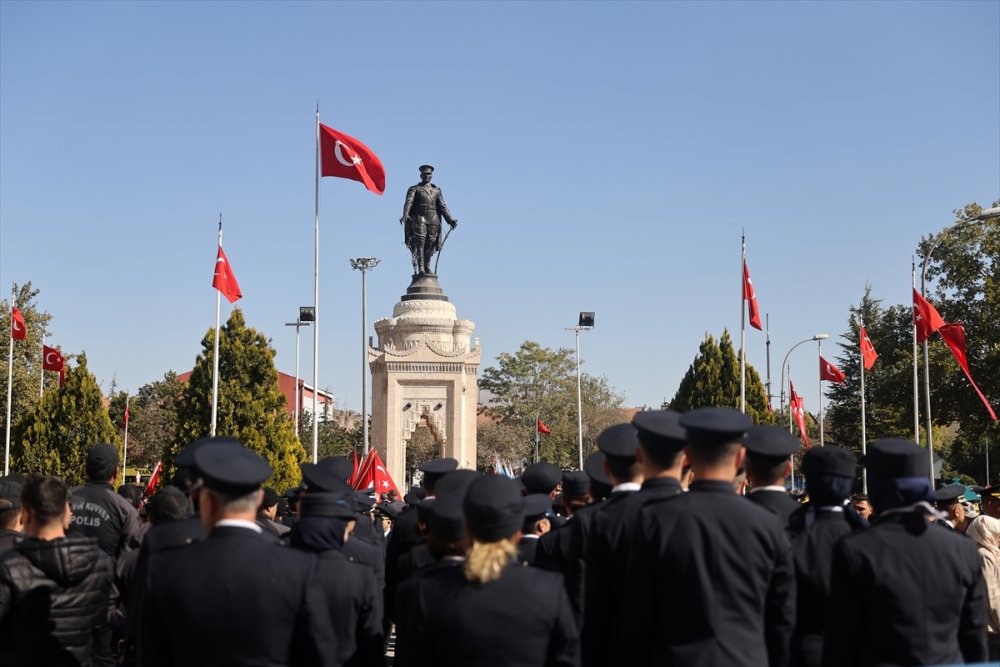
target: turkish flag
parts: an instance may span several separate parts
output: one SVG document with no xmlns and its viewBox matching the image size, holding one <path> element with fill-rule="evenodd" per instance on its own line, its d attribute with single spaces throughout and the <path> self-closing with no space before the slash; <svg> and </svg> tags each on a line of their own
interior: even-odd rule
<svg viewBox="0 0 1000 667">
<path fill-rule="evenodd" d="M 126 405 L 123 417 L 123 421 L 122 426 L 123 429 L 127 429 L 127 425 L 129 420 L 129 407 L 130 406 Z"/>
<path fill-rule="evenodd" d="M 951 350 L 956 359 L 991 416 L 992 420 L 997 421 L 997 416 L 989 402 L 978 387 L 972 377 L 969 367 L 966 351 L 964 326 L 960 323 L 949 323 L 942 326 L 938 331 L 942 338 Z"/>
<path fill-rule="evenodd" d="M 845 383 L 847 377 L 838 368 L 820 356 L 820 380 L 841 383 Z"/>
<path fill-rule="evenodd" d="M 368 190 L 380 195 L 385 191 L 385 172 L 381 161 L 367 146 L 354 138 L 320 123 L 321 165 L 321 173 L 323 177 L 332 176 L 362 182 Z"/>
<path fill-rule="evenodd" d="M 356 489 L 364 489 L 371 485 L 369 477 L 372 464 L 376 451 L 373 446 L 366 457 L 361 463 L 359 468 L 352 481 L 352 487 Z"/>
<path fill-rule="evenodd" d="M 943 319 L 933 305 L 917 292 L 914 287 L 913 294 L 914 323 L 917 333 L 917 341 L 921 343 L 925 342 L 932 334 L 940 329 L 945 323 Z"/>
<path fill-rule="evenodd" d="M 745 259 L 743 265 L 743 299 L 748 302 L 750 325 L 758 330 L 762 330 L 761 321 L 759 315 L 759 309 L 753 285 Z"/>
<path fill-rule="evenodd" d="M 790 397 L 790 409 L 795 420 L 799 428 L 801 438 L 806 447 L 810 447 L 810 442 L 807 433 L 804 416 L 804 399 L 795 392 L 792 382 L 789 379 Z"/>
<path fill-rule="evenodd" d="M 242 298 L 242 294 L 231 266 L 220 244 L 219 246 L 212 285 L 231 303 L 233 303 Z"/>
<path fill-rule="evenodd" d="M 864 327 L 860 326 L 860 349 L 864 367 L 865 370 L 870 370 L 877 359 L 878 355 Z"/>
<path fill-rule="evenodd" d="M 374 488 L 376 494 L 386 493 L 391 490 L 395 490 L 398 495 L 398 490 L 376 450 L 374 448 L 370 450 L 369 459 L 369 465 L 365 473 L 360 479 L 356 488 L 361 489 Z"/>
<path fill-rule="evenodd" d="M 358 456 L 356 448 L 353 452 L 352 462 L 353 466 L 352 473 L 347 483 L 353 488 L 356 480 L 358 476 L 359 468 L 359 463 Z"/>
<path fill-rule="evenodd" d="M 56 371 L 62 371 L 64 368 L 64 360 L 59 350 L 58 349 L 43 345 L 43 370 Z"/>
<path fill-rule="evenodd" d="M 536 419 L 536 426 L 538 433 L 543 434 L 550 434 L 550 430 L 540 419 Z"/>
<path fill-rule="evenodd" d="M 147 497 L 151 496 L 155 491 L 159 481 L 160 473 L 162 469 L 162 462 L 158 462 L 144 490 L 143 495 Z"/>
<path fill-rule="evenodd" d="M 26 339 L 26 328 L 23 316 L 18 308 L 14 307 L 12 310 L 12 321 L 11 338 L 22 341 Z"/>
</svg>

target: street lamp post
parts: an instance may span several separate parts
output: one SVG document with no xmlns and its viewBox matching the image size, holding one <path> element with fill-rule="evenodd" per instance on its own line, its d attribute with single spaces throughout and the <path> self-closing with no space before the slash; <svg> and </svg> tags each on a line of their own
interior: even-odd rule
<svg viewBox="0 0 1000 667">
<path fill-rule="evenodd" d="M 362 400 L 363 448 L 363 452 L 366 457 L 369 450 L 368 413 L 368 391 L 367 387 L 368 365 L 366 286 L 366 273 L 379 265 L 380 259 L 372 257 L 363 257 L 349 260 L 352 268 L 361 272 L 362 277 Z"/>
<path fill-rule="evenodd" d="M 311 307 L 300 307 L 300 313 L 295 323 L 285 323 L 285 326 L 295 327 L 296 340 L 294 406 L 294 425 L 296 437 L 299 437 L 299 420 L 301 408 L 300 401 L 300 388 L 299 384 L 300 364 L 300 329 L 304 326 L 310 326 L 311 320 Z"/>
<path fill-rule="evenodd" d="M 789 356 L 794 349 L 803 344 L 814 341 L 819 341 L 830 338 L 828 334 L 816 334 L 810 338 L 800 341 L 791 347 L 784 357 L 781 367 L 781 376 L 780 407 L 783 412 L 785 403 L 785 382 L 784 382 L 787 366 Z M 791 407 L 789 404 L 788 419 L 788 424 L 789 432 L 792 433 L 793 429 L 792 414 Z M 793 467 L 791 479 L 793 488 L 794 488 L 794 458 L 791 457 Z"/>
<path fill-rule="evenodd" d="M 967 225 L 986 221 L 992 219 L 1000 218 L 1000 206 L 983 210 L 979 215 L 968 220 L 960 221 L 946 228 L 936 235 L 922 260 L 921 273 L 921 296 L 926 299 L 926 271 L 927 263 L 933 253 L 945 236 L 954 231 Z M 925 392 L 926 432 L 930 465 L 930 476 L 932 484 L 934 480 L 933 440 L 929 374 L 929 359 L 928 342 L 926 339 L 922 345 L 922 352 L 924 368 L 924 388 Z"/>
<path fill-rule="evenodd" d="M 578 461 L 579 469 L 583 471 L 583 439 L 581 374 L 580 357 L 580 332 L 592 329 L 594 326 L 594 312 L 580 312 L 577 326 L 565 329 L 568 331 L 574 331 L 576 338 L 577 393 L 578 427 Z"/>
</svg>

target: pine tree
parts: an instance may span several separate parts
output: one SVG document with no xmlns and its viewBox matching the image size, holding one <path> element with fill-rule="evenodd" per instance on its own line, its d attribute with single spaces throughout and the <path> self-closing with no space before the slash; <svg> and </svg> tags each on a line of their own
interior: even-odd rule
<svg viewBox="0 0 1000 667">
<path fill-rule="evenodd" d="M 683 378 L 669 405 L 670 409 L 681 412 L 704 406 L 719 406 L 740 409 L 740 363 L 728 331 L 724 331 L 718 343 L 711 334 L 706 333 L 705 338 L 699 348 L 699 352 Z M 774 418 L 767 408 L 766 393 L 759 374 L 751 364 L 746 365 L 746 414 L 757 423 L 774 423 Z"/>
<path fill-rule="evenodd" d="M 25 473 L 38 473 L 58 476 L 72 486 L 85 482 L 85 463 L 88 450 L 94 444 L 102 442 L 117 445 L 121 457 L 121 440 L 104 407 L 102 392 L 95 378 L 88 370 L 85 353 L 76 357 L 77 366 L 70 366 L 67 354 L 67 368 L 64 386 L 48 388 L 35 410 L 18 425 L 16 439 L 12 439 L 12 469 Z"/>
<path fill-rule="evenodd" d="M 217 435 L 234 437 L 267 460 L 275 473 L 267 484 L 275 488 L 286 488 L 296 485 L 300 478 L 299 464 L 306 461 L 306 452 L 294 433 L 294 425 L 286 411 L 286 400 L 280 389 L 274 361 L 275 352 L 264 335 L 247 326 L 241 310 L 234 308 L 220 336 L 219 391 Z M 181 447 L 194 440 L 210 435 L 214 342 L 215 330 L 210 329 L 202 341 L 202 352 L 197 358 L 190 380 L 184 389 L 178 411 L 177 438 L 165 448 L 163 455 L 164 466 L 171 470 L 175 456 Z"/>
</svg>

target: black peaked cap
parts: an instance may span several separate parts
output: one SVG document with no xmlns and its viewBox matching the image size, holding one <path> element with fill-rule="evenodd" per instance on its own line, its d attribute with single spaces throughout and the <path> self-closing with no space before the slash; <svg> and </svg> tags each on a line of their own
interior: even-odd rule
<svg viewBox="0 0 1000 667">
<path fill-rule="evenodd" d="M 520 480 L 527 493 L 542 493 L 549 494 L 558 486 L 562 478 L 562 471 L 556 466 L 547 462 L 540 462 L 528 466 L 522 473 Z"/>
<path fill-rule="evenodd" d="M 685 428 L 688 442 L 694 446 L 714 447 L 732 443 L 742 443 L 748 430 L 754 424 L 750 418 L 736 410 L 725 407 L 701 407 L 690 411 L 681 416 L 679 422 L 681 426 Z"/>
<path fill-rule="evenodd" d="M 201 447 L 196 450 L 194 456 L 194 463 L 205 486 L 212 490 L 229 495 L 236 496 L 246 495 L 259 488 L 272 474 L 271 468 L 263 458 L 238 443 L 221 443 Z"/>
<path fill-rule="evenodd" d="M 441 496 L 455 493 L 464 494 L 470 484 L 482 474 L 474 470 L 464 469 L 458 469 L 445 474 L 441 478 L 436 484 L 435 491 L 437 496 Z"/>
<path fill-rule="evenodd" d="M 845 448 L 833 445 L 828 445 L 821 447 L 814 447 L 808 450 L 803 457 L 801 467 L 802 472 L 806 477 L 819 476 L 831 476 L 849 478 L 854 478 L 856 473 L 857 459 L 855 455 Z"/>
<path fill-rule="evenodd" d="M 930 468 L 929 456 L 926 449 L 921 447 L 911 440 L 889 438 L 877 440 L 869 446 L 867 454 L 864 458 L 864 463 L 870 474 L 888 478 L 897 478 L 929 476 Z"/>
<path fill-rule="evenodd" d="M 532 519 L 538 520 L 544 516 L 551 508 L 553 504 L 552 498 L 547 494 L 530 494 L 524 497 L 524 520 L 527 521 Z"/>
<path fill-rule="evenodd" d="M 316 464 L 346 482 L 350 479 L 354 472 L 354 466 L 352 462 L 345 457 L 342 456 L 326 457 L 318 461 Z"/>
<path fill-rule="evenodd" d="M 423 472 L 426 481 L 436 480 L 444 475 L 457 469 L 459 464 L 455 458 L 438 458 L 424 463 L 419 466 L 419 470 Z"/>
<path fill-rule="evenodd" d="M 490 475 L 478 478 L 470 484 L 463 503 L 463 507 L 469 532 L 477 539 L 484 542 L 494 542 L 511 537 L 521 528 L 524 512 L 524 498 L 518 483 L 508 477 Z"/>
<path fill-rule="evenodd" d="M 788 458 L 799 449 L 801 443 L 798 439 L 782 427 L 770 425 L 754 425 L 749 428 L 744 443 L 748 455 L 753 457 L 768 458 L 779 460 Z"/>
<path fill-rule="evenodd" d="M 344 481 L 328 469 L 317 464 L 304 463 L 299 466 L 302 473 L 303 485 L 307 492 L 332 492 L 347 495 L 353 493 L 353 489 Z"/>
<path fill-rule="evenodd" d="M 611 425 L 597 436 L 597 448 L 607 456 L 635 459 L 635 451 L 639 444 L 637 428 L 634 424 L 626 423 Z"/>
<path fill-rule="evenodd" d="M 677 412 L 668 410 L 651 410 L 639 412 L 633 417 L 632 423 L 637 431 L 637 437 L 644 447 L 667 450 L 677 452 L 684 448 L 687 444 L 687 433 L 680 423 L 681 414 Z"/>
<path fill-rule="evenodd" d="M 935 491 L 935 503 L 941 506 L 946 506 L 962 502 L 965 491 L 965 487 L 957 484 L 943 486 Z"/>
<path fill-rule="evenodd" d="M 183 447 L 174 460 L 177 467 L 195 468 L 194 454 L 197 450 L 206 445 L 229 444 L 235 444 L 239 446 L 244 446 L 238 439 L 226 436 L 204 437 L 194 441 Z"/>
<path fill-rule="evenodd" d="M 579 498 L 588 495 L 590 490 L 590 478 L 585 471 L 565 471 L 562 477 L 562 488 L 564 496 L 570 498 Z"/>
<path fill-rule="evenodd" d="M 604 451 L 599 451 L 590 455 L 584 462 L 584 469 L 591 481 L 607 486 L 611 486 L 611 481 L 604 469 L 604 465 L 606 458 Z"/>
<path fill-rule="evenodd" d="M 452 542 L 460 540 L 466 536 L 465 527 L 465 516 L 463 508 L 464 493 L 450 493 L 436 497 L 436 501 L 428 509 L 427 525 L 431 535 L 445 542 Z"/>
<path fill-rule="evenodd" d="M 351 498 L 338 493 L 322 492 L 306 493 L 302 499 L 300 509 L 301 517 L 331 517 L 346 520 L 356 520 L 357 518 L 351 506 Z"/>
</svg>

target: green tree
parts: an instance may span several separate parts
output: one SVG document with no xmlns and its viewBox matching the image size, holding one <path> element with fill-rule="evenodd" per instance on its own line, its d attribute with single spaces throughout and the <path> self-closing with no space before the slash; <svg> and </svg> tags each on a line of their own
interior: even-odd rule
<svg viewBox="0 0 1000 667">
<path fill-rule="evenodd" d="M 511 431 L 505 435 L 508 441 L 521 441 L 519 459 L 532 460 L 536 419 L 540 417 L 552 433 L 542 437 L 540 458 L 564 467 L 578 467 L 578 433 L 576 371 L 575 351 L 566 347 L 554 350 L 526 340 L 515 353 L 501 353 L 497 358 L 497 366 L 485 369 L 479 384 L 481 388 L 494 396 L 487 409 L 496 422 Z M 581 374 L 581 397 L 583 417 L 584 457 L 596 450 L 596 436 L 608 426 L 625 420 L 622 408 L 623 399 L 609 384 L 606 378 Z M 508 455 L 514 458 L 517 451 L 512 448 Z"/>
<path fill-rule="evenodd" d="M 362 426 L 360 419 L 353 430 L 346 429 L 326 414 L 320 419 L 318 427 L 317 447 L 318 459 L 334 456 L 345 456 L 350 457 L 355 450 L 359 451 L 360 458 L 362 446 Z M 299 437 L 311 462 L 312 413 L 304 410 L 300 413 L 299 426 Z"/>
<path fill-rule="evenodd" d="M 76 357 L 77 366 L 71 366 L 67 355 L 65 386 L 47 389 L 44 396 L 33 411 L 18 426 L 18 436 L 12 443 L 12 469 L 22 472 L 56 475 L 73 486 L 85 481 L 85 465 L 87 452 L 93 444 L 103 442 L 117 445 L 121 457 L 121 441 L 116 429 L 110 421 L 99 385 L 87 368 L 86 355 L 82 353 Z"/>
<path fill-rule="evenodd" d="M 292 420 L 287 415 L 285 398 L 279 387 L 274 360 L 275 352 L 264 335 L 247 326 L 241 309 L 234 309 L 221 331 L 219 362 L 219 400 L 217 414 L 217 435 L 236 437 L 249 448 L 266 459 L 275 473 L 267 484 L 276 488 L 287 488 L 298 483 L 300 476 L 299 465 L 306 460 L 306 451 L 296 437 Z M 215 330 L 210 329 L 202 341 L 202 352 L 197 358 L 190 380 L 185 387 L 179 404 L 177 438 L 164 449 L 163 458 L 165 467 L 172 468 L 175 456 L 183 445 L 210 434 L 214 344 Z"/>
<path fill-rule="evenodd" d="M 681 412 L 704 406 L 720 406 L 740 409 L 740 362 L 727 329 L 718 342 L 707 332 L 694 360 L 683 378 L 669 404 L 670 409 Z M 774 417 L 768 409 L 765 389 L 759 374 L 752 365 L 747 364 L 745 388 L 746 400 L 746 414 L 757 423 L 774 423 Z"/>
<path fill-rule="evenodd" d="M 178 425 L 178 407 L 185 386 L 173 371 L 168 371 L 161 379 L 144 385 L 128 400 L 129 418 L 128 463 L 130 467 L 154 467 L 162 454 L 165 443 L 172 443 L 176 437 Z M 114 392 L 109 402 L 109 417 L 125 438 L 122 427 L 126 401 L 126 392 Z"/>
<path fill-rule="evenodd" d="M 41 374 L 41 360 L 42 340 L 47 334 L 47 328 L 52 318 L 50 314 L 40 310 L 34 301 L 39 293 L 29 282 L 20 286 L 14 286 L 14 304 L 20 311 L 25 321 L 26 336 L 24 341 L 14 340 L 12 381 L 11 426 L 17 425 L 38 406 Z M 0 393 L 0 420 L 6 426 L 8 358 L 10 351 L 11 337 L 6 333 L 11 331 L 11 304 L 9 295 L 0 302 L 0 331 L 5 332 L 0 339 L 0 375 L 3 379 L 3 389 Z M 58 385 L 57 374 L 46 373 L 49 387 Z"/>
</svg>

